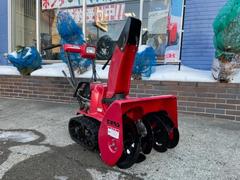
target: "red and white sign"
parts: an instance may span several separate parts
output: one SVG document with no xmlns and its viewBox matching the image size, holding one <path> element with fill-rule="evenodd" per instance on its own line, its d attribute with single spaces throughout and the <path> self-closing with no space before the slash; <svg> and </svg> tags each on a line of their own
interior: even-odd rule
<svg viewBox="0 0 240 180">
<path fill-rule="evenodd" d="M 65 8 L 76 7 L 82 6 L 82 0 L 42 0 L 42 10 L 53 9 Z M 87 0 L 87 5 L 101 4 L 106 3 L 120 2 L 124 0 Z"/>
<path fill-rule="evenodd" d="M 95 22 L 96 19 L 100 19 L 104 18 L 105 21 L 111 21 L 122 20 L 124 19 L 125 5 L 124 3 L 119 3 L 117 4 L 111 4 L 98 6 L 92 7 L 88 7 L 87 10 L 86 15 L 86 19 L 87 23 Z M 68 9 L 62 10 L 69 13 L 77 23 L 82 23 L 82 12 L 83 14 L 82 8 L 74 8 L 72 9 Z M 100 13 L 95 13 L 97 12 L 102 12 Z"/>
<path fill-rule="evenodd" d="M 80 1 L 78 0 L 42 0 L 42 10 L 50 9 L 61 8 L 71 7 L 78 6 L 80 5 Z"/>
</svg>

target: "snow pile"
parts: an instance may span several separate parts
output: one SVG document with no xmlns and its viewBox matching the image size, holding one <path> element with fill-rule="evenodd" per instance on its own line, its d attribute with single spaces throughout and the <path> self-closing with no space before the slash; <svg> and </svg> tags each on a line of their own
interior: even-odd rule
<svg viewBox="0 0 240 180">
<path fill-rule="evenodd" d="M 97 77 L 100 79 L 108 79 L 108 76 L 109 66 L 105 66 L 107 67 L 103 70 L 102 69 L 103 65 L 97 64 L 96 65 Z M 87 78 L 91 78 L 92 76 L 92 68 L 90 67 L 89 71 L 86 72 L 80 75 L 77 75 L 77 77 Z"/>
<path fill-rule="evenodd" d="M 0 75 L 20 75 L 20 74 L 16 67 L 4 65 L 0 65 Z"/>
<path fill-rule="evenodd" d="M 178 65 L 164 65 L 160 66 L 157 66 L 155 72 L 152 74 L 151 74 L 150 78 L 144 78 L 144 80 L 150 80 L 169 81 L 173 81 L 200 82 L 216 82 L 216 80 L 214 80 L 210 71 L 199 70 L 187 67 L 182 65 L 180 71 L 178 71 Z"/>
<path fill-rule="evenodd" d="M 211 71 L 209 71 L 199 70 L 187 67 L 182 65 L 180 71 L 178 71 L 178 65 L 163 65 L 161 66 L 157 66 L 154 73 L 153 72 L 149 78 L 142 78 L 145 80 L 168 81 L 173 81 L 194 82 L 216 82 L 213 77 Z M 70 74 L 67 65 L 64 63 L 54 63 L 56 64 L 46 65 L 42 65 L 42 68 L 35 71 L 31 73 L 31 76 L 37 76 L 58 77 L 64 77 L 64 76 L 62 72 L 64 70 L 69 78 Z M 16 68 L 11 66 L 0 66 L 0 75 L 20 75 L 20 74 Z M 106 67 L 105 70 L 101 70 L 103 65 L 97 64 L 96 67 L 98 79 L 107 79 L 108 77 L 109 66 Z M 76 77 L 83 78 L 91 78 L 92 76 L 92 68 L 90 67 L 87 69 L 89 70 L 82 74 L 80 74 L 76 71 L 75 73 Z M 234 75 L 231 82 L 234 83 L 240 83 L 240 71 Z"/>
<path fill-rule="evenodd" d="M 142 78 L 145 80 L 150 80 L 171 81 L 184 81 L 205 82 L 216 82 L 213 78 L 211 72 L 212 71 L 206 71 L 194 69 L 187 67 L 182 65 L 180 71 L 178 71 L 178 66 L 176 65 L 164 65 L 160 66 L 157 66 L 155 72 L 148 78 Z M 63 69 L 69 77 L 69 72 L 66 64 L 62 63 L 57 63 L 59 64 L 43 65 L 41 69 L 35 71 L 30 75 L 35 76 L 41 76 L 60 77 L 64 77 L 63 72 L 62 74 Z M 103 79 L 107 79 L 108 77 L 109 66 L 107 66 L 105 70 L 102 70 L 102 65 L 98 64 L 97 63 L 96 67 L 98 78 Z M 77 74 L 79 73 L 75 72 L 76 77 L 87 78 L 91 78 L 92 76 L 92 70 L 90 66 L 89 70 L 82 74 Z"/>
<path fill-rule="evenodd" d="M 31 76 L 40 76 L 57 77 L 64 77 L 64 75 L 62 71 L 66 71 L 65 72 L 69 78 L 70 74 L 67 65 L 64 63 L 54 63 L 56 64 L 47 65 L 43 65 L 42 68 L 37 70 L 32 73 L 31 72 Z M 109 68 L 108 66 L 104 69 L 106 70 L 102 70 L 102 65 L 97 64 L 96 67 L 97 74 L 98 78 L 103 79 L 107 79 L 108 77 L 108 72 Z M 79 74 L 79 73 L 75 71 L 75 76 L 80 78 L 91 78 L 92 76 L 92 70 L 91 66 L 90 66 L 87 71 L 82 74 Z"/>
<path fill-rule="evenodd" d="M 64 77 L 63 72 L 62 73 L 63 69 L 69 76 L 69 73 L 67 65 L 64 63 L 53 63 L 55 64 L 46 65 L 42 65 L 42 68 L 35 71 L 31 73 L 31 76 L 41 76 L 58 77 Z"/>
<path fill-rule="evenodd" d="M 232 76 L 231 79 L 231 83 L 240 83 L 240 70 L 236 71 Z"/>
</svg>

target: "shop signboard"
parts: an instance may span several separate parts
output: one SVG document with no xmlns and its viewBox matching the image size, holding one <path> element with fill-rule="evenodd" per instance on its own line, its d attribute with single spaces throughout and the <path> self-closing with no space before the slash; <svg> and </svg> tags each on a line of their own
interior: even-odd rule
<svg viewBox="0 0 240 180">
<path fill-rule="evenodd" d="M 124 3 L 119 3 L 115 4 L 109 4 L 92 7 L 88 7 L 87 10 L 86 15 L 86 19 L 87 23 L 92 23 L 96 21 L 96 20 L 108 22 L 111 21 L 115 21 L 122 20 L 124 19 L 125 5 Z M 82 8 L 73 8 L 71 9 L 66 9 L 63 11 L 67 11 L 73 18 L 76 22 L 81 24 L 82 22 L 82 12 L 83 14 Z M 96 13 L 97 12 L 99 13 Z"/>
<path fill-rule="evenodd" d="M 42 10 L 54 9 L 65 8 L 77 7 L 82 6 L 82 1 L 84 0 L 42 0 Z M 88 5 L 102 4 L 107 3 L 122 2 L 124 0 L 86 0 L 87 5 Z"/>
<path fill-rule="evenodd" d="M 148 14 L 148 39 L 147 43 L 154 48 L 157 55 L 158 60 L 167 63 L 173 63 L 180 62 L 180 51 L 181 45 L 182 27 L 183 5 L 183 0 L 171 0 L 167 1 L 159 1 L 159 3 L 156 7 L 158 8 L 153 7 Z"/>
</svg>

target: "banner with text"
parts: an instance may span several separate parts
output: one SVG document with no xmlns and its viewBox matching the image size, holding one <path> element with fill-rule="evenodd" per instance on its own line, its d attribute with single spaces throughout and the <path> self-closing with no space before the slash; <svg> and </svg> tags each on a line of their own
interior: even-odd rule
<svg viewBox="0 0 240 180">
<path fill-rule="evenodd" d="M 42 0 L 42 10 L 53 9 L 64 8 L 77 7 L 82 6 L 82 0 Z M 87 5 L 103 4 L 106 3 L 123 2 L 123 0 L 87 0 Z"/>
<path fill-rule="evenodd" d="M 96 21 L 97 20 L 102 20 L 107 22 L 110 21 L 122 20 L 124 19 L 125 5 L 124 3 L 119 3 L 115 4 L 111 4 L 98 6 L 93 7 L 89 7 L 87 8 L 86 19 L 87 23 L 91 23 Z M 62 11 L 67 11 L 73 18 L 77 23 L 82 23 L 82 12 L 83 14 L 82 8 L 75 8 L 71 9 L 66 9 Z M 99 13 L 100 12 L 102 13 Z"/>
</svg>

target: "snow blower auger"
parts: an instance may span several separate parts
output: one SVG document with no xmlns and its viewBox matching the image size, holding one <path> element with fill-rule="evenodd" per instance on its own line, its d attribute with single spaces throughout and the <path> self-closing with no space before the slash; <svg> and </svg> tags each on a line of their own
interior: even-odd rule
<svg viewBox="0 0 240 180">
<path fill-rule="evenodd" d="M 129 97 L 129 93 L 131 80 L 131 74 L 136 52 L 137 52 L 141 26 L 141 21 L 137 19 L 130 17 L 127 21 L 116 45 L 111 61 L 107 83 L 101 83 L 96 81 L 96 73 L 94 60 L 96 56 L 96 48 L 92 46 L 84 45 L 79 46 L 67 44 L 64 48 L 67 58 L 69 53 L 80 53 L 83 58 L 88 58 L 93 60 L 93 80 L 90 82 L 80 82 L 76 87 L 76 82 L 72 68 L 71 62 L 68 58 L 68 66 L 70 70 L 71 78 L 69 81 L 76 90 L 74 95 L 78 100 L 80 107 L 76 117 L 69 120 L 69 132 L 72 139 L 77 143 L 90 150 L 98 150 L 102 159 L 107 165 L 112 166 L 116 165 L 120 168 L 130 168 L 135 162 L 140 162 L 145 159 L 145 154 L 149 154 L 152 148 L 159 152 L 165 152 L 168 148 L 173 148 L 178 144 L 179 136 L 177 114 L 177 101 L 175 96 L 170 95 L 142 98 L 133 98 Z M 105 68 L 109 61 L 102 67 Z"/>
</svg>

